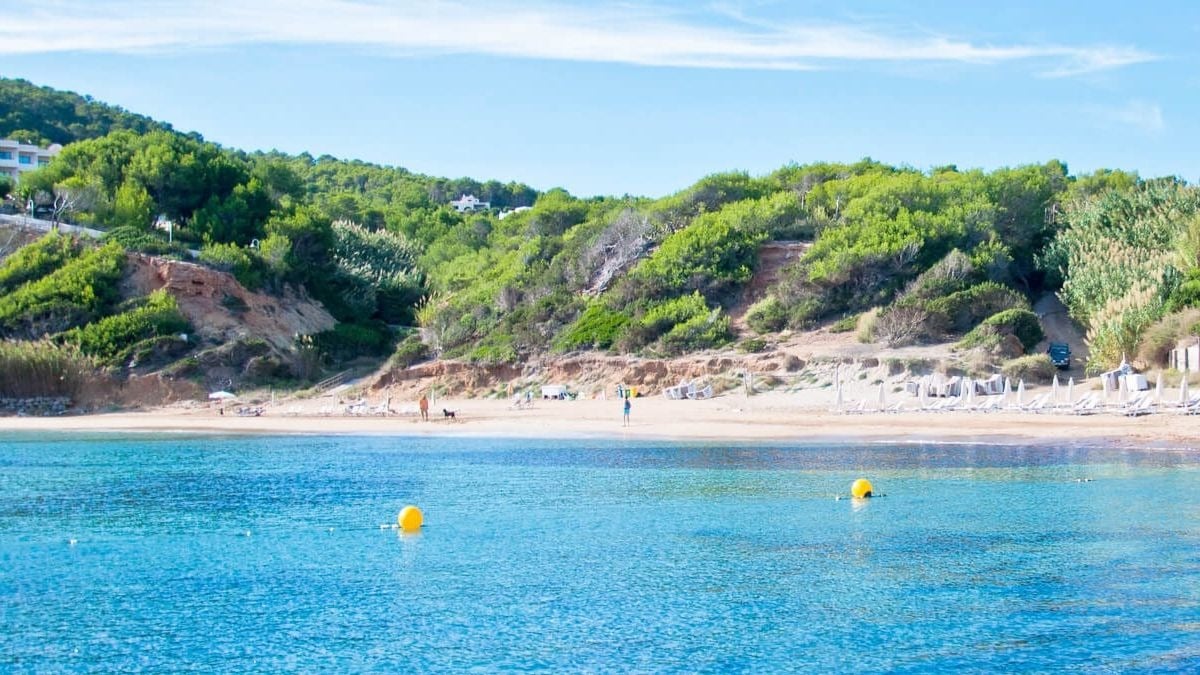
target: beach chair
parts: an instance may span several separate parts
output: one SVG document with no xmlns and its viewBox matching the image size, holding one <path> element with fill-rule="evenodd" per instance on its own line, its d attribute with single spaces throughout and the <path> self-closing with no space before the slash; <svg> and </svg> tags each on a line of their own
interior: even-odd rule
<svg viewBox="0 0 1200 675">
<path fill-rule="evenodd" d="M 1139 397 L 1132 405 L 1127 405 L 1122 413 L 1127 416 L 1138 416 L 1148 414 L 1155 412 L 1155 404 L 1152 396 L 1147 395 Z"/>
<path fill-rule="evenodd" d="M 1074 405 L 1071 410 L 1072 414 L 1079 415 L 1083 415 L 1094 414 L 1102 409 L 1101 405 L 1101 401 L 1092 394 L 1087 394 Z"/>
<path fill-rule="evenodd" d="M 1050 394 L 1042 394 L 1033 399 L 1021 409 L 1024 412 L 1040 412 L 1045 408 L 1050 397 Z"/>
</svg>

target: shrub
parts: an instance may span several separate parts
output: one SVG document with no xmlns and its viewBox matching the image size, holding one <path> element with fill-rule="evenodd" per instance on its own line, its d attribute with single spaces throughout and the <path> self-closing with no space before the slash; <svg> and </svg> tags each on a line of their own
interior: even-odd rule
<svg viewBox="0 0 1200 675">
<path fill-rule="evenodd" d="M 933 299 L 924 305 L 930 316 L 929 332 L 935 336 L 952 333 L 959 333 L 970 330 L 986 318 L 1005 310 L 1014 309 L 1028 309 L 1028 302 L 1020 293 L 1010 288 L 994 282 L 983 282 L 961 291 L 954 292 L 946 296 Z"/>
<path fill-rule="evenodd" d="M 967 349 L 982 346 L 990 346 L 996 342 L 996 338 L 1006 335 L 1013 335 L 1019 340 L 1023 348 L 1027 351 L 1037 345 L 1045 336 L 1037 317 L 1033 312 L 1023 309 L 1009 309 L 993 315 L 985 320 L 960 341 L 959 346 Z"/>
<path fill-rule="evenodd" d="M 766 333 L 779 331 L 787 326 L 787 315 L 783 304 L 773 295 L 767 295 L 749 308 L 746 314 L 746 322 L 752 329 L 759 333 Z"/>
<path fill-rule="evenodd" d="M 1137 352 L 1137 357 L 1142 363 L 1163 367 L 1169 365 L 1169 354 L 1182 338 L 1195 334 L 1197 322 L 1200 322 L 1200 309 L 1192 308 L 1170 314 L 1151 325 L 1143 332 Z"/>
<path fill-rule="evenodd" d="M 856 338 L 861 343 L 870 343 L 875 341 L 875 326 L 880 312 L 880 308 L 873 308 L 864 312 L 859 315 L 856 323 Z"/>
<path fill-rule="evenodd" d="M 1046 383 L 1050 382 L 1057 371 L 1047 354 L 1035 354 L 1015 358 L 1003 364 L 1001 372 L 1004 376 L 1016 380 L 1024 380 L 1028 382 Z"/>
<path fill-rule="evenodd" d="M 563 331 L 555 344 L 556 348 L 565 351 L 584 348 L 597 348 L 602 349 L 611 347 L 629 323 L 631 319 L 624 313 L 610 309 L 599 303 L 595 303 L 588 306 L 574 323 Z"/>
<path fill-rule="evenodd" d="M 830 325 L 829 331 L 833 333 L 841 333 L 854 331 L 858 326 L 860 314 L 852 314 L 846 316 Z"/>
<path fill-rule="evenodd" d="M 414 364 L 429 358 L 430 352 L 428 347 L 421 338 L 419 333 L 413 332 L 407 336 L 398 344 L 396 349 L 389 361 L 390 366 L 396 368 L 407 368 Z"/>
<path fill-rule="evenodd" d="M 722 315 L 718 308 L 703 316 L 696 316 L 682 323 L 676 324 L 660 341 L 662 351 L 668 355 L 677 355 L 692 351 L 714 348 L 726 344 L 732 339 L 729 318 Z"/>
<path fill-rule="evenodd" d="M 181 255 L 186 253 L 186 248 L 180 244 L 176 243 L 170 244 L 159 236 L 140 228 L 132 226 L 121 226 L 108 230 L 102 239 L 106 242 L 116 242 L 128 251 L 134 251 L 154 255 L 177 254 Z"/>
<path fill-rule="evenodd" d="M 63 337 L 64 341 L 76 345 L 83 353 L 96 358 L 102 363 L 113 363 L 135 343 L 152 338 L 188 332 L 191 327 L 179 311 L 175 298 L 163 290 L 159 290 L 146 297 L 143 305 L 69 331 Z"/>
<path fill-rule="evenodd" d="M 204 246 L 200 251 L 199 262 L 219 270 L 231 273 L 242 285 L 249 289 L 258 289 L 262 283 L 261 265 L 257 263 L 256 259 L 246 250 L 234 244 L 213 243 Z"/>
<path fill-rule="evenodd" d="M 45 332 L 57 332 L 78 324 L 110 307 L 117 300 L 117 283 L 120 279 L 125 257 L 123 249 L 114 242 L 99 248 L 93 249 L 70 261 L 57 270 L 35 281 L 28 282 L 12 292 L 0 297 L 0 335 L 10 335 L 24 327 L 27 334 L 47 324 L 47 318 L 60 317 L 61 321 L 51 321 L 52 329 Z"/>
<path fill-rule="evenodd" d="M 876 338 L 883 341 L 890 347 L 897 347 L 912 344 L 926 335 L 929 314 L 917 306 L 894 305 L 880 311 L 874 321 L 872 332 Z"/>
<path fill-rule="evenodd" d="M 51 233 L 21 248 L 0 263 L 0 294 L 11 292 L 24 283 L 38 279 L 61 267 L 68 261 L 78 256 L 80 248 L 76 240 L 56 233 Z"/>
<path fill-rule="evenodd" d="M 378 322 L 368 323 L 339 323 L 332 329 L 312 335 L 313 344 L 322 355 L 333 361 L 345 361 L 361 356 L 382 356 L 391 348 L 391 334 L 386 325 Z"/>
<path fill-rule="evenodd" d="M 744 353 L 757 353 L 765 351 L 767 348 L 767 342 L 761 338 L 748 338 L 738 344 L 738 350 Z"/>
</svg>

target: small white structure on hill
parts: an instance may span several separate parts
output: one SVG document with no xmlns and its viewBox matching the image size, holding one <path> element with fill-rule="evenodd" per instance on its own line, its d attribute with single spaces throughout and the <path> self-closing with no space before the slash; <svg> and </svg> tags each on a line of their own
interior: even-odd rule
<svg viewBox="0 0 1200 675">
<path fill-rule="evenodd" d="M 501 211 L 498 215 L 498 219 L 502 220 L 509 216 L 514 214 L 519 213 L 526 211 L 531 210 L 531 207 L 527 206 L 520 206 L 512 209 L 508 210 Z"/>
<path fill-rule="evenodd" d="M 450 204 L 458 213 L 471 212 L 478 210 L 485 210 L 490 208 L 490 202 L 480 200 L 473 195 L 463 195 L 457 200 L 451 201 Z"/>
</svg>

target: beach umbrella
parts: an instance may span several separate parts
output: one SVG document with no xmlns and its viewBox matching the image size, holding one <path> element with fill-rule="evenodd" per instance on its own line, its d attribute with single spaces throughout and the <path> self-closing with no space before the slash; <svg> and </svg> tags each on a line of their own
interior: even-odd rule
<svg viewBox="0 0 1200 675">
<path fill-rule="evenodd" d="M 1059 394 L 1059 388 L 1060 388 L 1058 375 L 1054 374 L 1052 382 L 1051 401 L 1051 406 L 1056 406 L 1058 402 Z"/>
<path fill-rule="evenodd" d="M 835 372 L 835 408 L 839 410 L 843 407 L 843 390 L 840 375 L 840 363 Z"/>
<path fill-rule="evenodd" d="M 1156 393 L 1156 404 L 1161 406 L 1164 390 L 1164 376 L 1162 371 L 1159 371 L 1157 378 L 1155 391 Z"/>
<path fill-rule="evenodd" d="M 1181 406 L 1185 406 L 1189 401 L 1187 373 L 1185 373 L 1182 378 L 1180 386 L 1180 395 L 1179 402 Z"/>
<path fill-rule="evenodd" d="M 879 409 L 882 410 L 885 408 L 886 400 L 885 384 L 882 381 L 879 386 L 879 394 L 878 401 Z"/>
<path fill-rule="evenodd" d="M 1004 385 L 1001 397 L 1001 406 L 1007 406 L 1011 392 L 1011 380 L 1005 377 Z"/>
<path fill-rule="evenodd" d="M 1016 403 L 1018 407 L 1023 407 L 1024 403 L 1025 385 L 1023 379 L 1020 379 L 1018 384 L 1017 391 L 1017 399 Z"/>
<path fill-rule="evenodd" d="M 929 376 L 923 376 L 919 383 L 919 404 L 921 408 L 927 407 L 928 399 L 928 388 Z"/>
<path fill-rule="evenodd" d="M 1109 378 L 1105 375 L 1103 373 L 1100 377 L 1102 381 L 1103 397 L 1104 403 L 1107 404 L 1109 400 L 1110 390 Z"/>
<path fill-rule="evenodd" d="M 221 391 L 214 392 L 209 394 L 208 398 L 211 400 L 228 400 L 235 399 L 236 395 L 227 391 Z"/>
<path fill-rule="evenodd" d="M 1074 405 L 1075 402 L 1073 397 L 1074 381 L 1073 377 L 1070 377 L 1068 382 L 1067 389 L 1067 405 Z"/>
<path fill-rule="evenodd" d="M 969 378 L 965 378 L 962 385 L 965 389 L 963 396 L 964 403 L 969 406 L 974 404 L 974 382 Z"/>
</svg>

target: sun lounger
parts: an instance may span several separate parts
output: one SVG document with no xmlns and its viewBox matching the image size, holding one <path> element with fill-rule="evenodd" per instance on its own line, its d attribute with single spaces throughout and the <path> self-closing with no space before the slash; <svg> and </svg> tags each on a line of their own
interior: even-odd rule
<svg viewBox="0 0 1200 675">
<path fill-rule="evenodd" d="M 1122 413 L 1127 416 L 1138 416 L 1155 412 L 1155 406 L 1153 398 L 1149 395 L 1145 395 L 1135 400 L 1132 405 L 1127 405 Z"/>
<path fill-rule="evenodd" d="M 1071 412 L 1077 415 L 1093 414 L 1101 410 L 1101 401 L 1091 394 L 1087 394 L 1082 398 L 1072 407 Z"/>
</svg>

